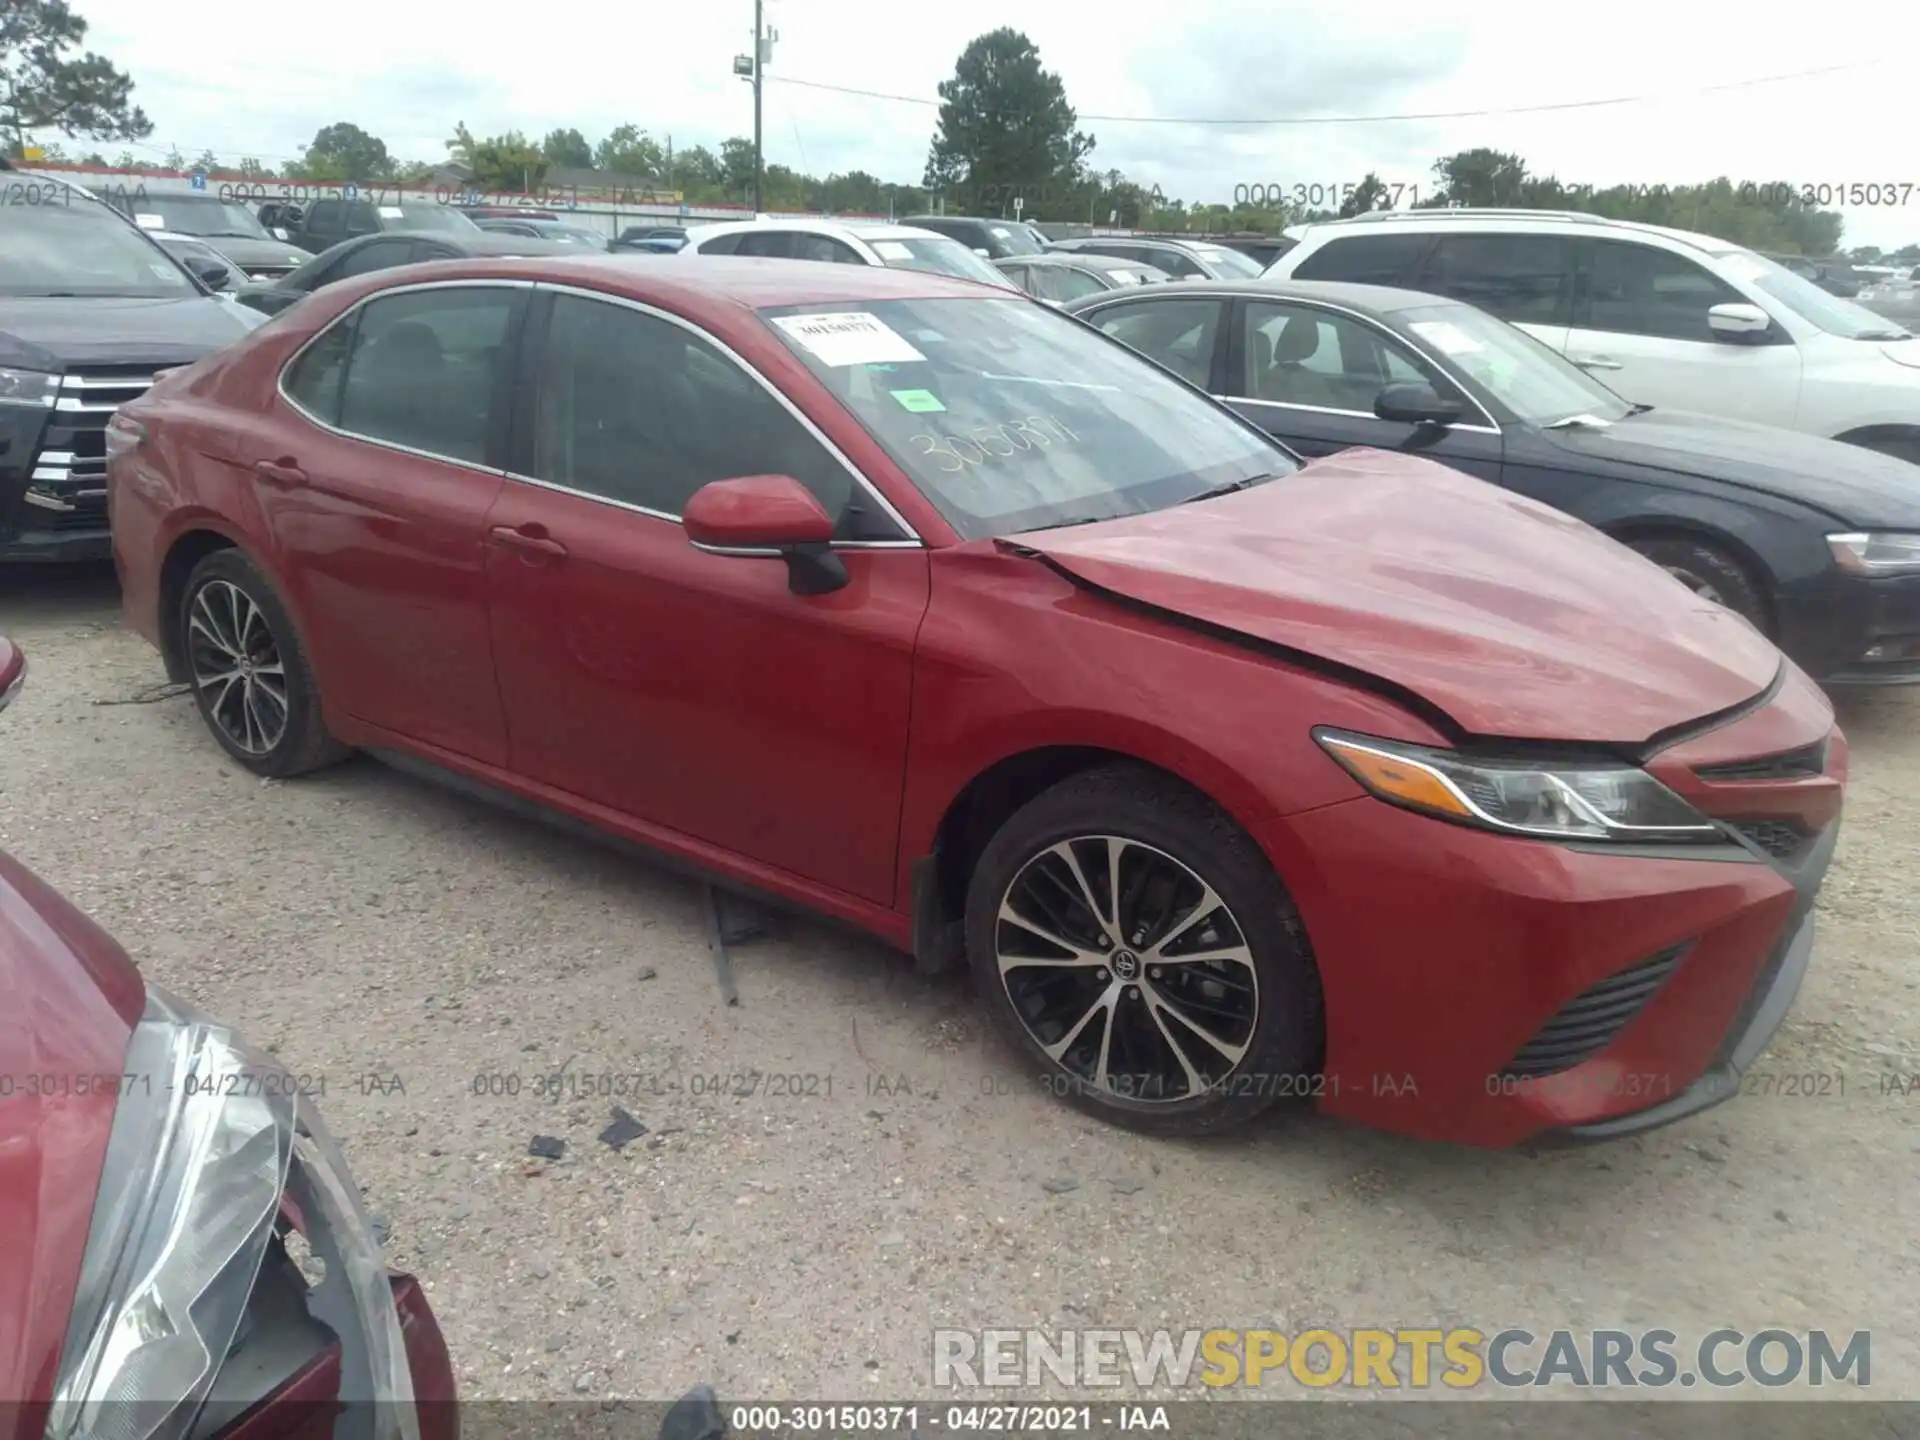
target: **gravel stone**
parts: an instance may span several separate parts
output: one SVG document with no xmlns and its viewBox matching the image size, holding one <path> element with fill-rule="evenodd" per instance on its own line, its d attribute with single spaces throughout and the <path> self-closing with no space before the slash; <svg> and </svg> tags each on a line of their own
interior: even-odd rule
<svg viewBox="0 0 1920 1440">
<path fill-rule="evenodd" d="M 669 1397 L 704 1381 L 726 1396 L 932 1400 L 929 1328 L 1049 1324 L 1065 1295 L 1085 1302 L 1084 1327 L 1217 1325 L 1344 1328 L 1438 1324 L 1671 1328 L 1686 1341 L 1718 1328 L 1873 1331 L 1873 1395 L 1920 1400 L 1920 1351 L 1911 1322 L 1920 1251 L 1914 1101 L 1879 1084 L 1920 1033 L 1920 693 L 1893 690 L 1839 697 L 1854 772 L 1837 862 L 1822 898 L 1814 964 L 1755 1075 L 1844 1074 L 1845 1095 L 1745 1092 L 1710 1113 L 1631 1140 L 1534 1156 L 1420 1143 L 1283 1108 L 1239 1137 L 1163 1142 L 1104 1125 L 1022 1084 L 1022 1061 L 993 1037 L 964 977 L 925 979 L 884 946 L 804 921 L 734 951 L 742 1006 L 719 1003 L 696 887 L 668 871 L 420 782 L 365 758 L 283 784 L 257 786 L 216 748 L 187 697 L 118 706 L 163 678 L 151 648 L 119 627 L 111 573 L 0 572 L 0 631 L 21 643 L 33 668 L 17 703 L 0 716 L 0 843 L 117 936 L 147 974 L 328 1086 L 318 1103 L 374 1207 L 392 1219 L 389 1266 L 421 1277 L 445 1332 L 465 1401 L 594 1399 Z M 537 1181 L 518 1173 L 530 1134 L 594 1135 L 614 1102 L 642 1116 L 661 1145 L 579 1146 Z M 1068 1175 L 1151 1177 L 1151 1203 L 1048 1203 L 1039 1181 Z M 737 1097 L 729 1077 L 756 1073 L 814 1081 Z M 404 1094 L 356 1086 L 379 1060 L 404 1082 Z M 908 1078 L 871 1120 L 873 1076 Z M 574 1085 L 555 1105 L 535 1085 L 562 1069 Z M 631 662 L 584 634 L 564 638 L 614 665 Z M 557 1331 L 574 1337 L 572 1364 L 546 1359 Z"/>
</svg>

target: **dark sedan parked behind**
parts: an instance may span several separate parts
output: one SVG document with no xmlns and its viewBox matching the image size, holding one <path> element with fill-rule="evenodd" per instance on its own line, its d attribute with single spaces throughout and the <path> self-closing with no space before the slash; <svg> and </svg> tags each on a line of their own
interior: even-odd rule
<svg viewBox="0 0 1920 1440">
<path fill-rule="evenodd" d="M 1159 236 L 1092 236 L 1067 239 L 1055 243 L 1051 253 L 1069 253 L 1109 257 L 1151 265 L 1176 279 L 1226 281 L 1257 278 L 1263 266 L 1242 252 L 1211 242 Z"/>
<path fill-rule="evenodd" d="M 1477 308 L 1412 292 L 1358 285 L 1259 281 L 1166 287 L 1147 294 L 1095 296 L 1065 308 L 1220 398 L 1296 450 L 1314 457 L 1358 446 L 1423 455 L 1561 509 L 1615 536 L 1704 595 L 1744 615 L 1814 676 L 1831 684 L 1920 682 L 1920 489 L 1907 462 L 1799 432 L 1631 404 L 1545 345 Z"/>
<path fill-rule="evenodd" d="M 1114 290 L 1167 281 L 1172 277 L 1150 265 L 1102 256 L 1061 253 L 1024 256 L 994 261 L 995 267 L 1031 296 L 1057 304 Z"/>
<path fill-rule="evenodd" d="M 607 236 L 578 225 L 571 225 L 559 220 L 536 218 L 486 216 L 474 218 L 476 224 L 483 232 L 546 240 L 576 249 L 603 252 L 611 249 L 611 242 Z"/>
<path fill-rule="evenodd" d="M 268 315 L 276 314 L 321 287 L 339 280 L 404 265 L 444 259 L 486 257 L 500 258 L 573 253 L 581 253 L 584 247 L 475 230 L 474 234 L 385 233 L 361 237 L 332 246 L 275 284 L 246 286 L 235 295 L 238 302 Z"/>
</svg>

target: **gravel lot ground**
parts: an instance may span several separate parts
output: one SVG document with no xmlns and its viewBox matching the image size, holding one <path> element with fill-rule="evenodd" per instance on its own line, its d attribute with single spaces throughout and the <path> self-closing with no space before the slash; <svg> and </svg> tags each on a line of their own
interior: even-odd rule
<svg viewBox="0 0 1920 1440">
<path fill-rule="evenodd" d="M 1744 1097 L 1692 1121 L 1606 1148 L 1493 1154 L 1411 1142 L 1292 1112 L 1221 1143 L 1159 1143 L 1105 1127 L 1015 1083 L 1016 1061 L 989 1040 L 965 982 L 926 981 L 884 947 L 799 920 L 736 954 L 742 1006 L 720 1006 L 693 886 L 669 873 L 359 760 L 305 781 L 263 785 L 225 761 L 185 698 L 126 704 L 164 679 L 156 655 L 120 625 L 111 576 L 0 572 L 0 628 L 28 650 L 33 671 L 20 702 L 0 722 L 0 841 L 119 936 L 150 976 L 192 998 L 325 1084 L 325 1112 L 391 1231 L 391 1262 L 422 1276 L 448 1334 L 465 1398 L 669 1397 L 704 1379 L 729 1397 L 895 1399 L 931 1395 L 930 1326 L 1446 1326 L 1665 1326 L 1690 1339 L 1720 1327 L 1873 1330 L 1873 1394 L 1920 1399 L 1920 1088 L 1902 1097 L 1890 1082 L 1920 1072 L 1920 694 L 1880 693 L 1842 701 L 1857 768 L 1846 833 L 1823 900 L 1817 964 L 1764 1068 L 1843 1077 L 1844 1097 Z M 650 1133 L 618 1153 L 595 1139 L 610 1115 L 604 1099 L 537 1097 L 539 1077 L 562 1068 L 588 1086 L 602 1073 L 641 1078 L 625 1103 Z M 705 1079 L 747 1072 L 800 1077 L 798 1093 L 708 1094 Z M 565 1140 L 564 1159 L 529 1162 L 536 1133 Z"/>
</svg>

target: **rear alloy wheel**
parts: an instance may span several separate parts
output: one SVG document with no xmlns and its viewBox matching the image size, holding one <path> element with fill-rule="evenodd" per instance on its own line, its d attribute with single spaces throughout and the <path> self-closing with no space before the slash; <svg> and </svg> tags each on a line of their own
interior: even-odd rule
<svg viewBox="0 0 1920 1440">
<path fill-rule="evenodd" d="M 320 713 L 318 693 L 299 638 L 277 593 L 256 566 L 237 549 L 216 550 L 200 562 L 188 579 L 178 617 L 178 645 L 202 719 L 227 753 L 252 772 L 269 778 L 284 778 L 328 765 L 348 753 L 328 734 Z"/>
<path fill-rule="evenodd" d="M 1676 538 L 1646 537 L 1627 539 L 1628 547 L 1660 566 L 1695 593 L 1741 615 L 1765 635 L 1770 631 L 1767 603 L 1741 563 L 1709 544 Z"/>
<path fill-rule="evenodd" d="M 1002 1027 L 1040 1068 L 1040 1088 L 1106 1119 L 1150 1132 L 1200 1134 L 1243 1122 L 1283 1096 L 1315 1094 L 1320 1028 L 1319 981 L 1293 908 L 1261 852 L 1230 820 L 1200 797 L 1148 771 L 1116 768 L 1074 776 L 1038 797 L 1011 818 L 984 850 L 970 888 L 967 927 L 969 958 L 982 996 Z"/>
</svg>

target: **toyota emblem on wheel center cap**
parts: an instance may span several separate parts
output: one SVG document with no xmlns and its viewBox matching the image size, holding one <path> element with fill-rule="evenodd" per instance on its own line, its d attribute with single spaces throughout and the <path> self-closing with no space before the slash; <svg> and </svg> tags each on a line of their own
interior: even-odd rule
<svg viewBox="0 0 1920 1440">
<path fill-rule="evenodd" d="M 1130 950 L 1121 949 L 1114 952 L 1110 958 L 1111 967 L 1118 980 L 1129 981 L 1136 979 L 1140 971 L 1140 961 Z"/>
</svg>

